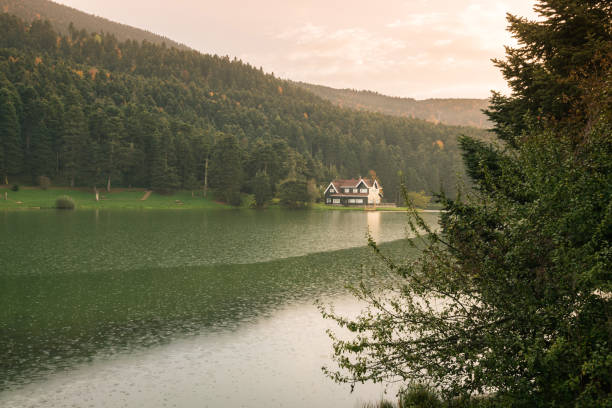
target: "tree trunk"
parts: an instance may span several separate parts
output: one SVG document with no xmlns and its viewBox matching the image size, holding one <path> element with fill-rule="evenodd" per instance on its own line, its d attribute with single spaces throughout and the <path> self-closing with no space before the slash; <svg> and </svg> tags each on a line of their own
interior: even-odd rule
<svg viewBox="0 0 612 408">
<path fill-rule="evenodd" d="M 207 157 L 205 162 L 205 166 L 204 183 L 204 196 L 206 199 L 207 195 L 208 181 L 207 177 L 208 167 L 208 157 Z"/>
<path fill-rule="evenodd" d="M 111 191 L 111 178 L 109 174 L 107 182 L 106 191 L 109 192 Z"/>
<path fill-rule="evenodd" d="M 99 193 L 97 189 L 98 188 L 94 186 L 95 200 L 98 201 L 99 201 Z"/>
<path fill-rule="evenodd" d="M 70 187 L 73 188 L 74 188 L 75 180 L 74 181 L 74 176 L 71 176 L 70 183 Z"/>
</svg>

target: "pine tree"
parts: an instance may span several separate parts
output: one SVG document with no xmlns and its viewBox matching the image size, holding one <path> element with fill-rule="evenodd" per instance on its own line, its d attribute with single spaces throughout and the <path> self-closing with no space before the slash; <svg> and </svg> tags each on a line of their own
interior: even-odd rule
<svg viewBox="0 0 612 408">
<path fill-rule="evenodd" d="M 54 174 L 55 162 L 55 156 L 52 150 L 52 146 L 48 130 L 43 120 L 39 120 L 31 130 L 31 156 L 30 160 L 31 164 L 31 172 L 32 180 L 37 181 L 39 176 L 45 176 L 49 177 Z"/>
<path fill-rule="evenodd" d="M 5 183 L 8 184 L 8 175 L 19 175 L 23 170 L 23 149 L 20 128 L 16 110 L 13 101 L 14 95 L 5 88 L 0 89 L 0 141 L 2 142 L 4 155 L 2 174 Z"/>
<path fill-rule="evenodd" d="M 150 161 L 149 165 L 150 173 L 150 185 L 152 189 L 162 193 L 169 193 L 179 187 L 179 181 L 176 169 L 168 164 L 168 154 L 164 147 L 163 141 L 159 131 L 156 130 L 151 140 Z"/>
<path fill-rule="evenodd" d="M 415 260 L 398 262 L 381 256 L 392 273 L 393 291 L 387 286 L 383 294 L 364 285 L 356 293 L 371 307 L 355 320 L 329 314 L 343 327 L 354 333 L 354 339 L 335 338 L 334 348 L 340 369 L 328 372 L 336 380 L 352 383 L 400 379 L 407 383 L 422 382 L 434 385 L 449 401 L 456 397 L 487 393 L 485 405 L 523 407 L 608 407 L 612 402 L 612 333 L 609 326 L 612 318 L 611 240 L 612 222 L 612 66 L 611 41 L 612 4 L 601 1 L 540 0 L 537 8 L 544 19 L 535 23 L 510 16 L 511 31 L 518 36 L 520 48 L 508 50 L 507 60 L 499 63 L 514 93 L 507 99 L 495 94 L 490 114 L 501 142 L 495 146 L 464 137 L 461 141 L 468 172 L 478 189 L 472 194 L 453 200 L 440 196 L 446 211 L 441 214 L 440 232 L 429 227 L 415 211 L 410 218 L 413 233 L 428 233 L 412 243 L 421 244 L 422 254 Z M 378 254 L 382 250 L 370 242 Z"/>
<path fill-rule="evenodd" d="M 256 206 L 260 208 L 262 207 L 273 197 L 270 179 L 268 175 L 265 172 L 261 171 L 256 174 L 256 175 L 252 182 L 253 194 L 254 192 Z"/>
<path fill-rule="evenodd" d="M 87 159 L 87 151 L 91 146 L 88 147 L 89 135 L 87 122 L 84 114 L 80 106 L 73 104 L 68 107 L 65 117 L 64 130 L 62 137 L 61 164 L 64 176 L 68 179 L 71 187 L 75 187 L 75 182 L 78 176 L 82 175 L 83 171 L 83 160 Z"/>
<path fill-rule="evenodd" d="M 236 137 L 232 135 L 224 134 L 220 134 L 220 138 L 212 148 L 209 172 L 209 181 L 210 185 L 220 196 L 225 202 L 233 204 L 239 204 L 239 195 L 242 184 L 243 172 L 240 151 Z"/>
<path fill-rule="evenodd" d="M 506 97 L 494 92 L 490 109 L 486 113 L 495 125 L 494 129 L 500 139 L 513 146 L 525 131 L 536 122 L 541 126 L 557 122 L 562 128 L 568 118 L 583 118 L 586 111 L 584 104 L 586 91 L 581 85 L 584 78 L 602 74 L 608 69 L 609 56 L 612 51 L 612 7 L 607 0 L 576 0 L 570 1 L 546 0 L 539 1 L 535 8 L 544 19 L 540 21 L 530 21 L 524 18 L 508 15 L 509 31 L 520 41 L 517 48 L 507 47 L 507 59 L 495 61 L 512 90 L 512 96 Z"/>
</svg>

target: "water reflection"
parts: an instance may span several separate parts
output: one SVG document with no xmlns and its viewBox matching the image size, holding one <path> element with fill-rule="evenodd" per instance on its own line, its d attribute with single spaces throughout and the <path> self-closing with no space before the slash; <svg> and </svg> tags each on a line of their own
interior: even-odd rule
<svg viewBox="0 0 612 408">
<path fill-rule="evenodd" d="M 0 257 L 4 262 L 0 277 L 9 274 L 26 274 L 77 273 L 113 270 L 137 270 L 149 267 L 169 267 L 262 262 L 318 252 L 363 246 L 368 227 L 368 217 L 378 217 L 379 241 L 392 241 L 405 237 L 405 213 L 368 213 L 348 211 L 270 211 L 266 212 L 246 211 L 99 211 L 86 212 L 24 212 L 0 213 Z M 438 215 L 427 214 L 434 221 Z"/>
<path fill-rule="evenodd" d="M 318 323 L 307 323 L 313 298 L 331 299 L 346 294 L 345 285 L 359 280 L 359 271 L 380 267 L 369 249 L 364 247 L 367 227 L 379 241 L 404 236 L 404 214 L 328 212 L 209 212 L 144 212 L 110 213 L 101 211 L 66 213 L 53 212 L 0 214 L 0 366 L 0 402 L 22 398 L 29 393 L 27 384 L 49 390 L 54 382 L 71 376 L 74 367 L 80 367 L 74 375 L 85 372 L 94 376 L 93 382 L 85 382 L 85 387 L 106 387 L 105 379 L 91 373 L 105 372 L 105 361 L 125 358 L 133 364 L 147 364 L 133 356 L 148 356 L 151 350 L 163 350 L 176 344 L 190 344 L 197 349 L 189 357 L 199 359 L 197 342 L 228 338 L 237 345 L 233 357 L 218 351 L 219 342 L 209 363 L 219 371 L 234 371 L 241 367 L 240 359 L 262 353 L 271 365 L 287 360 L 287 350 L 273 351 L 275 338 L 296 350 L 301 348 L 288 333 L 299 332 L 302 339 L 325 335 Z M 283 314 L 284 335 L 273 330 L 259 332 L 260 345 L 249 344 L 243 335 L 248 328 L 258 327 L 288 309 L 296 311 L 294 316 Z M 407 256 L 410 250 L 404 242 L 383 243 L 384 250 L 396 256 Z M 330 350 L 328 344 L 313 342 L 313 348 L 300 351 L 306 359 Z M 257 379 L 263 367 L 244 362 L 245 375 Z M 320 388 L 319 381 L 325 381 L 318 371 L 303 380 Z M 116 374 L 127 382 L 132 374 L 128 371 L 108 375 L 109 382 Z M 207 385 L 192 392 L 200 396 L 209 389 Z M 151 378 L 151 384 L 161 387 L 160 379 Z M 278 380 L 278 375 L 270 377 L 268 387 Z M 179 370 L 174 374 L 179 378 L 186 373 Z M 308 307 L 290 308 L 305 302 Z M 169 377 L 178 366 L 168 368 Z M 81 371 L 91 363 L 91 371 Z M 214 392 L 225 393 L 224 387 Z M 131 406 L 152 406 L 141 403 Z"/>
<path fill-rule="evenodd" d="M 369 233 L 372 237 L 377 242 L 381 240 L 381 230 L 380 226 L 381 218 L 381 213 L 374 211 L 368 211 L 367 214 L 367 221 Z"/>
<path fill-rule="evenodd" d="M 0 394 L 0 404 L 5 407 L 59 407 L 68 406 L 115 407 L 242 407 L 356 407 L 358 402 L 378 400 L 384 391 L 383 386 L 370 384 L 358 386 L 355 393 L 351 394 L 348 386 L 335 384 L 321 374 L 321 366 L 328 364 L 331 345 L 325 333 L 330 323 L 321 319 L 317 310 L 308 302 L 299 302 L 281 308 L 268 317 L 243 324 L 237 331 L 207 333 L 176 340 L 166 345 L 95 359 L 92 364 L 81 364 L 72 371 L 58 374 L 44 384 L 33 384 L 22 389 Z M 353 298 L 340 298 L 335 304 L 343 311 L 355 309 Z M 392 396 L 396 390 L 390 388 L 387 393 Z"/>
<path fill-rule="evenodd" d="M 377 260 L 372 257 L 369 249 L 364 247 L 254 264 L 214 265 L 203 267 L 153 268 L 136 271 L 109 271 L 98 273 L 55 274 L 48 276 L 9 276 L 3 280 L 0 316 L 2 327 L 0 334 L 0 349 L 5 351 L 1 357 L 0 384 L 31 382 L 51 371 L 67 367 L 86 360 L 100 350 L 111 353 L 165 343 L 175 337 L 192 333 L 234 330 L 246 322 L 252 322 L 287 304 L 317 297 L 332 297 L 346 292 L 345 285 L 356 281 L 362 265 L 367 265 L 368 269 L 377 265 Z M 398 242 L 384 246 L 389 251 L 403 251 L 406 245 Z"/>
</svg>

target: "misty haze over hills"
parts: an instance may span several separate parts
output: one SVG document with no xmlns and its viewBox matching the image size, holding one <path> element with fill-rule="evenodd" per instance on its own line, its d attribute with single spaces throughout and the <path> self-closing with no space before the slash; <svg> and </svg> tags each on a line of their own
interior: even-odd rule
<svg viewBox="0 0 612 408">
<path fill-rule="evenodd" d="M 397 116 L 423 119 L 433 123 L 443 123 L 452 125 L 471 126 L 482 128 L 490 127 L 487 118 L 482 112 L 488 105 L 488 99 L 456 99 L 458 98 L 416 100 L 412 98 L 391 97 L 367 90 L 337 89 L 329 87 L 300 82 L 296 82 L 297 85 L 312 92 L 321 97 L 341 107 L 374 112 Z"/>
</svg>

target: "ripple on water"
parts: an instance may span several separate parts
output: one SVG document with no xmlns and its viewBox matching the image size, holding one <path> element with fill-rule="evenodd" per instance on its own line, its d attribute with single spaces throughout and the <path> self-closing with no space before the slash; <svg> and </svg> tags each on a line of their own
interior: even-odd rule
<svg viewBox="0 0 612 408">
<path fill-rule="evenodd" d="M 317 312 L 309 303 L 316 298 L 330 299 L 346 294 L 345 284 L 358 278 L 362 265 L 376 266 L 370 250 L 362 247 L 324 253 L 320 250 L 356 247 L 365 243 L 363 213 L 332 213 L 300 214 L 287 221 L 283 212 L 273 213 L 262 221 L 256 217 L 233 214 L 232 221 L 199 214 L 171 217 L 166 214 L 132 213 L 127 218 L 116 214 L 100 214 L 101 221 L 92 233 L 90 214 L 77 212 L 60 220 L 32 214 L 33 218 L 0 216 L 0 255 L 11 263 L 0 272 L 0 348 L 4 351 L 0 357 L 0 401 L 2 406 L 79 406 L 77 395 L 87 395 L 92 406 L 159 406 L 158 401 L 184 402 L 188 407 L 227 400 L 238 405 L 273 395 L 274 401 L 313 404 L 314 386 L 332 390 L 324 397 L 346 400 L 321 377 L 320 366 L 329 359 L 330 348 Z M 379 231 L 388 231 L 385 236 L 400 238 L 403 232 L 402 214 L 384 214 L 379 221 Z M 388 251 L 406 252 L 400 242 L 386 245 Z M 348 234 L 347 238 L 337 239 L 338 232 Z M 297 386 L 306 388 L 306 393 L 296 392 Z M 181 393 L 192 396 L 182 400 Z M 217 264 L 222 259 L 231 264 Z"/>
</svg>

